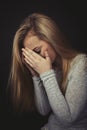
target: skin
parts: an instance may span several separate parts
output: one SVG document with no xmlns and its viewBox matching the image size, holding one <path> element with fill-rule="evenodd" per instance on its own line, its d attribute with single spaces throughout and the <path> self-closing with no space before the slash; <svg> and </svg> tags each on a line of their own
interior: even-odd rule
<svg viewBox="0 0 87 130">
<path fill-rule="evenodd" d="M 50 70 L 51 68 L 52 70 L 52 63 L 55 61 L 56 57 L 57 56 L 55 51 L 50 44 L 44 41 L 39 39 L 37 36 L 33 35 L 31 35 L 30 31 L 26 36 L 24 40 L 24 48 L 22 48 L 22 55 L 23 53 L 25 63 L 27 63 L 27 65 L 28 65 L 39 74 L 41 74 L 45 72 Z"/>
</svg>

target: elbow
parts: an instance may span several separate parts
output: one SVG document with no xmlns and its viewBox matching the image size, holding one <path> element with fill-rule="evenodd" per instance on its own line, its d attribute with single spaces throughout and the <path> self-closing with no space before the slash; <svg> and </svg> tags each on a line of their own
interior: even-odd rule
<svg viewBox="0 0 87 130">
<path fill-rule="evenodd" d="M 49 113 L 45 112 L 39 111 L 40 115 L 45 116 Z"/>
<path fill-rule="evenodd" d="M 52 111 L 48 110 L 40 110 L 38 112 L 43 116 L 45 116 L 50 115 L 48 114 Z"/>
<path fill-rule="evenodd" d="M 50 106 L 45 107 L 47 106 L 44 107 L 40 106 L 38 108 L 37 106 L 37 111 L 38 111 L 40 115 L 45 116 L 50 115 L 48 114 L 52 111 L 51 110 Z"/>
</svg>

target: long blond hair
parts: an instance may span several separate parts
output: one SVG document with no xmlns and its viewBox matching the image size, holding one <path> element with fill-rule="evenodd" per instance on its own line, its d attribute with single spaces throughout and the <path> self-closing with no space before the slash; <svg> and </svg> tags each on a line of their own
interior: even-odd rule
<svg viewBox="0 0 87 130">
<path fill-rule="evenodd" d="M 62 89 L 65 93 L 66 79 L 69 69 L 71 59 L 72 59 L 77 55 L 77 51 L 74 51 L 71 47 L 68 40 L 66 39 L 60 30 L 57 24 L 49 17 L 45 15 L 37 13 L 32 13 L 34 14 L 29 15 L 22 23 L 16 33 L 14 39 L 13 43 L 12 56 L 12 61 L 10 74 L 9 78 L 9 82 L 11 85 L 11 90 L 13 102 L 15 108 L 29 110 L 33 109 L 35 107 L 34 98 L 34 89 L 32 80 L 31 75 L 25 66 L 23 65 L 22 60 L 21 49 L 23 46 L 23 42 L 26 35 L 29 31 L 31 31 L 41 39 L 48 42 L 48 43 L 52 45 L 52 46 L 60 57 L 61 59 L 60 65 L 63 73 L 63 77 L 61 85 L 61 91 Z"/>
</svg>

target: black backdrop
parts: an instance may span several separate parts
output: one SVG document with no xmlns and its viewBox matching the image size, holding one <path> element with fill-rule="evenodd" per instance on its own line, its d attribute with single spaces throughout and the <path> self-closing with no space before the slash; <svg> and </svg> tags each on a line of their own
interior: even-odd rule
<svg viewBox="0 0 87 130">
<path fill-rule="evenodd" d="M 39 1 L 37 0 L 37 2 L 35 1 L 10 1 L 2 1 L 0 4 L 0 108 L 1 116 L 0 114 L 1 120 L 1 124 L 5 124 L 2 126 L 7 126 L 8 128 L 12 128 L 13 127 L 18 128 L 16 127 L 23 128 L 24 126 L 25 130 L 28 126 L 28 129 L 36 129 L 38 130 L 41 125 L 46 121 L 46 120 L 45 116 L 44 118 L 36 113 L 29 113 L 18 115 L 12 111 L 11 106 L 12 105 L 8 104 L 8 100 L 6 94 L 6 90 L 9 72 L 10 66 L 11 55 L 12 47 L 12 43 L 14 35 L 18 27 L 23 19 L 30 14 L 34 12 L 38 12 L 43 13 L 50 16 L 51 17 L 57 22 L 64 32 L 69 38 L 71 41 L 72 46 L 85 52 L 87 52 L 87 49 L 85 43 L 86 42 L 85 35 L 86 21 L 85 23 L 86 17 L 86 3 L 85 3 L 82 1 L 77 1 L 77 2 L 72 0 L 68 1 L 67 0 L 63 1 L 59 0 L 53 1 Z"/>
</svg>

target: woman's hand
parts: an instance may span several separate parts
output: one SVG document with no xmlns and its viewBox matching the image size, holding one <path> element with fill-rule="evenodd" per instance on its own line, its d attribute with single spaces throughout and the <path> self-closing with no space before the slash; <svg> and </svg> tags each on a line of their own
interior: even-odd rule
<svg viewBox="0 0 87 130">
<path fill-rule="evenodd" d="M 33 68 L 38 74 L 41 74 L 51 69 L 52 69 L 51 59 L 50 58 L 47 51 L 45 53 L 45 58 L 42 57 L 33 51 L 28 48 L 22 48 L 23 53 L 22 51 L 22 53 L 25 58 L 23 59 L 25 60 L 28 65 L 29 63 L 29 66 Z"/>
<path fill-rule="evenodd" d="M 33 67 L 32 69 L 29 64 L 28 65 L 24 59 L 24 56 L 22 54 L 22 61 L 24 65 L 28 68 L 32 76 L 40 77 L 39 76 L 39 75 L 34 69 L 33 71 Z"/>
</svg>

